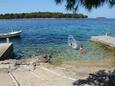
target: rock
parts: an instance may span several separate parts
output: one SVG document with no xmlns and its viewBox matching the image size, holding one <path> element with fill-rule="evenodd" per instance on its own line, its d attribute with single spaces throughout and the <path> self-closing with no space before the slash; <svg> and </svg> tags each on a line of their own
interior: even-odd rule
<svg viewBox="0 0 115 86">
<path fill-rule="evenodd" d="M 50 62 L 50 61 L 52 57 L 51 55 L 46 55 L 48 54 L 44 55 L 36 56 L 36 58 L 37 58 L 39 62 L 47 63 Z"/>
<path fill-rule="evenodd" d="M 92 86 L 87 84 L 86 84 L 83 86 Z"/>
<path fill-rule="evenodd" d="M 111 72 L 105 72 L 105 70 L 101 70 L 93 74 L 89 74 L 89 77 L 85 79 L 81 79 L 74 82 L 73 85 L 76 86 L 86 86 L 84 85 L 93 86 L 115 86 L 115 70 Z"/>
<path fill-rule="evenodd" d="M 88 81 L 86 80 L 78 80 L 72 84 L 75 86 L 80 86 L 78 85 L 88 84 Z"/>
<path fill-rule="evenodd" d="M 115 70 L 111 73 L 110 74 L 109 78 L 110 80 L 109 84 L 112 86 L 115 86 Z"/>
</svg>

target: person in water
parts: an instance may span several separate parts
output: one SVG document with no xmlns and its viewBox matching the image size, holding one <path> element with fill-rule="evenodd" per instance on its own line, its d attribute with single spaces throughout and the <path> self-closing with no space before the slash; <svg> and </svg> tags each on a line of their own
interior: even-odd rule
<svg viewBox="0 0 115 86">
<path fill-rule="evenodd" d="M 83 45 L 81 43 L 80 48 L 80 54 L 81 56 L 84 52 Z"/>
</svg>

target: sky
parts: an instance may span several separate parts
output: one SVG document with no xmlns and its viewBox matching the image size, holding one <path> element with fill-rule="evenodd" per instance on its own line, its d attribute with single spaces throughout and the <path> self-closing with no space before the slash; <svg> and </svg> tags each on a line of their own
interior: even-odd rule
<svg viewBox="0 0 115 86">
<path fill-rule="evenodd" d="M 55 4 L 55 0 L 0 0 L 0 14 L 9 13 L 16 13 L 31 12 L 40 12 L 38 11 L 45 12 L 62 12 L 67 13 L 71 11 L 67 11 L 65 8 L 65 3 L 61 4 L 62 5 L 57 5 Z M 94 9 L 90 12 L 89 12 L 85 9 L 81 7 L 80 8 L 78 11 L 78 13 L 82 13 L 86 15 L 88 15 L 89 18 L 104 17 L 111 18 L 115 18 L 115 7 L 114 7 L 110 9 L 107 5 L 104 5 L 104 6 L 97 9 Z"/>
</svg>

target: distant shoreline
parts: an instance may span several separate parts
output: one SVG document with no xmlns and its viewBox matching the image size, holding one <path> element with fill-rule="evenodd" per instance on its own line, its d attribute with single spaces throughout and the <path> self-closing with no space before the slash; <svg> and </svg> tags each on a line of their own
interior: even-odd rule
<svg viewBox="0 0 115 86">
<path fill-rule="evenodd" d="M 59 20 L 63 19 L 61 20 L 66 19 L 68 19 L 66 20 L 71 19 L 77 19 L 75 20 L 80 19 L 97 19 L 95 18 L 14 18 L 16 19 L 13 18 L 11 19 L 0 19 L 1 20 L 17 20 L 30 19 L 37 19 L 35 20 L 40 19 L 45 19 L 43 20 L 52 19 L 50 20 L 61 19 Z"/>
<path fill-rule="evenodd" d="M 53 20 L 58 19 L 63 20 L 63 19 L 67 20 L 71 19 L 76 20 L 81 19 L 85 20 L 83 19 L 91 19 L 104 20 L 111 19 L 115 19 L 115 18 L 107 18 L 103 19 L 95 18 L 14 18 L 10 19 L 0 19 L 1 20 L 24 20 L 29 19 L 27 20 L 32 19 L 38 20 L 36 19 L 43 20 L 41 19 L 45 20 L 49 19 Z"/>
<path fill-rule="evenodd" d="M 12 13 L 8 14 L 10 13 L 4 14 L 0 14 L 0 19 L 16 19 L 29 18 L 88 18 L 88 16 L 83 14 L 79 14 L 77 13 L 75 14 L 71 13 L 67 13 L 53 12 L 34 12 L 30 13 Z"/>
</svg>

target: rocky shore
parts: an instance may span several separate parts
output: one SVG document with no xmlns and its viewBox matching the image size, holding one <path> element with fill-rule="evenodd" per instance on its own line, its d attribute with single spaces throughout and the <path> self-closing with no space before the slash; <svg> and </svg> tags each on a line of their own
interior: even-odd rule
<svg viewBox="0 0 115 86">
<path fill-rule="evenodd" d="M 48 55 L 42 55 L 40 56 L 32 56 L 31 58 L 25 59 L 15 60 L 17 59 L 10 59 L 8 60 L 0 61 L 0 69 L 3 69 L 1 70 L 6 69 L 8 70 L 6 71 L 11 71 L 16 69 L 20 66 L 27 65 L 27 66 L 31 66 L 30 69 L 32 68 L 32 65 L 34 70 L 36 66 L 40 65 L 40 63 L 48 63 L 49 62 L 51 57 Z"/>
<path fill-rule="evenodd" d="M 0 82 L 1 80 L 0 86 L 13 86 L 17 83 L 14 83 L 9 75 L 10 72 L 12 76 L 15 77 L 16 81 L 20 84 L 17 86 L 74 86 L 72 85 L 78 86 L 82 86 L 86 85 L 85 83 L 81 84 L 80 85 L 81 81 L 85 81 L 89 82 L 86 80 L 90 78 L 87 78 L 89 74 L 96 76 L 98 73 L 97 71 L 103 70 L 108 71 L 113 71 L 115 68 L 115 66 L 106 66 L 98 65 L 94 63 L 87 63 L 75 62 L 78 64 L 70 64 L 67 62 L 62 62 L 62 63 L 58 65 L 52 64 L 54 62 L 50 62 L 50 60 L 51 56 L 47 55 L 42 55 L 40 56 L 33 56 L 32 58 L 17 60 L 13 59 L 2 61 L 0 61 Z M 103 74 L 109 75 L 107 71 L 107 73 L 102 71 L 102 75 Z M 88 86 L 97 86 L 99 85 L 91 85 L 91 84 Z M 95 77 L 91 76 L 93 77 L 89 79 L 94 79 Z M 105 85 L 101 85 L 99 86 L 104 86 Z M 96 78 L 97 80 L 98 78 L 98 77 Z M 71 63 L 73 63 L 72 61 Z M 92 64 L 94 65 L 91 65 Z"/>
<path fill-rule="evenodd" d="M 81 86 L 85 85 L 90 86 L 115 86 L 115 70 L 111 71 L 100 70 L 95 73 L 88 74 L 90 75 L 85 79 L 80 79 L 74 82 L 73 85 L 76 86 Z"/>
</svg>

